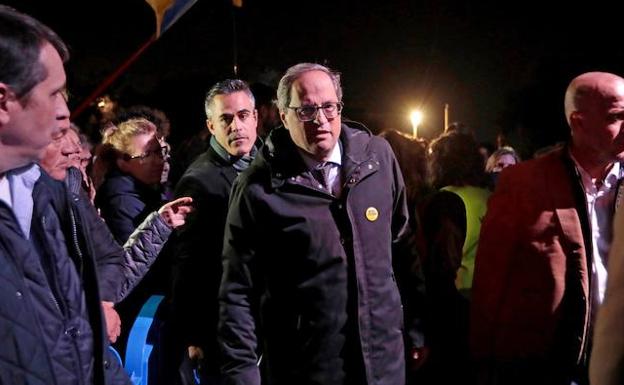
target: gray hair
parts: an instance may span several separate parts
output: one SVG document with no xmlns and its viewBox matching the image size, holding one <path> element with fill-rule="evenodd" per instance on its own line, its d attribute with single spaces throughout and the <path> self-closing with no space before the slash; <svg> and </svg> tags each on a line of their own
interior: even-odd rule
<svg viewBox="0 0 624 385">
<path fill-rule="evenodd" d="M 289 68 L 279 82 L 277 93 L 277 105 L 280 112 L 285 112 L 289 105 L 291 100 L 291 89 L 294 82 L 306 72 L 315 71 L 320 71 L 326 73 L 330 78 L 334 86 L 338 101 L 341 101 L 343 95 L 340 78 L 340 73 L 320 64 L 314 63 L 299 63 Z"/>
<path fill-rule="evenodd" d="M 227 79 L 217 83 L 207 92 L 204 103 L 206 116 L 209 121 L 212 115 L 212 107 L 215 97 L 221 95 L 228 95 L 237 92 L 245 92 L 249 97 L 254 105 L 255 107 L 255 99 L 247 82 L 239 79 Z"/>
</svg>

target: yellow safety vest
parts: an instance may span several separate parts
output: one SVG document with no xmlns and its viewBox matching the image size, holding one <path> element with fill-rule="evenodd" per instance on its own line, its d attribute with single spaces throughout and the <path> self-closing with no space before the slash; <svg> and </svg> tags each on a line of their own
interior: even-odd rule
<svg viewBox="0 0 624 385">
<path fill-rule="evenodd" d="M 463 201 L 466 213 L 466 235 L 462 250 L 462 256 L 461 265 L 457 272 L 455 283 L 458 290 L 468 297 L 472 286 L 476 253 L 479 239 L 481 224 L 487 210 L 487 202 L 491 192 L 483 188 L 471 186 L 445 186 L 442 190 L 454 193 L 460 197 Z"/>
</svg>

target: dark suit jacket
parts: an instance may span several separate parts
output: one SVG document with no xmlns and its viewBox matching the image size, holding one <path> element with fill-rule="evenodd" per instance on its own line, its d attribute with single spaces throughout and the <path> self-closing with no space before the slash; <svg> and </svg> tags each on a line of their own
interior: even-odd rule
<svg viewBox="0 0 624 385">
<path fill-rule="evenodd" d="M 583 364 L 586 356 L 590 310 L 590 293 L 589 274 L 592 248 L 584 192 L 568 151 L 564 148 L 505 170 L 502 174 L 497 189 L 490 199 L 487 213 L 482 226 L 474 278 L 471 318 L 471 344 L 473 355 L 481 362 L 518 364 L 530 371 L 539 367 L 551 371 L 548 378 L 556 379 L 569 375 L 578 363 Z"/>
<path fill-rule="evenodd" d="M 173 307 L 175 316 L 179 323 L 178 329 L 183 344 L 203 347 L 207 362 L 214 362 L 218 351 L 216 339 L 216 331 L 218 316 L 218 304 L 217 297 L 222 273 L 221 258 L 225 223 L 231 186 L 237 174 L 234 168 L 209 147 L 187 170 L 180 180 L 175 190 L 176 197 L 189 196 L 193 198 L 194 211 L 187 217 L 185 225 L 177 231 L 174 278 Z"/>
</svg>

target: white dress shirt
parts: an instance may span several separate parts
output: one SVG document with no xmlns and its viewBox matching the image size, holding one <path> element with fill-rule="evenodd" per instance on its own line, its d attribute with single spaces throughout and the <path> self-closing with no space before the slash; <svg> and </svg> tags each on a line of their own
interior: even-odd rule
<svg viewBox="0 0 624 385">
<path fill-rule="evenodd" d="M 340 172 L 341 162 L 341 146 L 339 141 L 337 141 L 330 155 L 329 159 L 325 162 L 320 162 L 316 160 L 303 150 L 299 149 L 299 152 L 302 156 L 304 162 L 310 171 L 324 167 L 328 162 L 331 166 L 328 176 L 328 182 L 332 195 L 339 196 L 342 188 L 342 184 Z M 323 187 L 321 184 L 319 187 Z"/>
<path fill-rule="evenodd" d="M 621 168 L 619 163 L 615 163 L 602 181 L 597 180 L 591 177 L 579 164 L 572 156 L 579 174 L 580 174 L 586 198 L 588 218 L 590 223 L 592 238 L 592 290 L 594 294 L 592 300 L 595 305 L 600 305 L 603 301 L 606 287 L 607 275 L 607 261 L 613 235 L 612 233 L 613 209 L 615 202 L 617 190 L 618 180 L 621 176 Z M 598 306 L 592 306 L 592 316 L 595 316 Z"/>
</svg>

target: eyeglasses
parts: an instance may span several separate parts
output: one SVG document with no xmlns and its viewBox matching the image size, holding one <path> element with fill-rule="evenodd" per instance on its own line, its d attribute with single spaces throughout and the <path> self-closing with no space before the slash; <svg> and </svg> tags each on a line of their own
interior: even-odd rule
<svg viewBox="0 0 624 385">
<path fill-rule="evenodd" d="M 168 146 L 164 146 L 154 150 L 149 150 L 142 154 L 131 156 L 127 154 L 124 154 L 124 158 L 127 160 L 139 159 L 139 162 L 143 163 L 149 159 L 153 159 L 158 158 L 164 160 L 169 158 L 169 151 L 170 151 Z"/>
<path fill-rule="evenodd" d="M 306 122 L 311 121 L 317 119 L 318 111 L 322 109 L 325 116 L 328 119 L 336 118 L 341 112 L 343 108 L 344 104 L 341 102 L 327 102 L 319 106 L 317 105 L 305 105 L 297 107 L 288 106 L 288 108 L 294 110 L 296 114 L 298 119 L 302 122 Z"/>
</svg>

